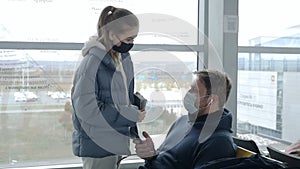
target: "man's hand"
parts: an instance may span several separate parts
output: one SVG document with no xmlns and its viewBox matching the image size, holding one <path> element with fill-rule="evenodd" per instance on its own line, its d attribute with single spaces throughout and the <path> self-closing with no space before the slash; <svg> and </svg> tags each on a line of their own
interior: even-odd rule
<svg viewBox="0 0 300 169">
<path fill-rule="evenodd" d="M 147 160 L 151 159 L 154 155 L 155 157 L 155 151 L 154 144 L 151 138 L 147 132 L 143 131 L 143 136 L 147 139 L 141 142 L 139 141 L 141 140 L 135 139 L 134 138 L 133 142 L 135 145 L 137 155 L 141 158 Z"/>
</svg>

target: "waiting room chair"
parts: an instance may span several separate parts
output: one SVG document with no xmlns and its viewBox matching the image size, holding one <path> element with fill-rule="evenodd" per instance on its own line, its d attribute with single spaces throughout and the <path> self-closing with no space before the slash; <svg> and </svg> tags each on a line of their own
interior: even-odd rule
<svg viewBox="0 0 300 169">
<path fill-rule="evenodd" d="M 246 149 L 242 147 L 237 146 L 236 154 L 236 158 L 243 158 L 247 157 L 252 158 L 250 157 L 256 155 L 256 153 Z M 263 155 L 259 156 L 263 159 L 265 159 L 267 161 L 271 162 L 271 161 L 278 164 L 279 165 L 286 166 L 283 162 L 269 157 L 267 157 Z"/>
<path fill-rule="evenodd" d="M 270 158 L 272 158 L 279 161 L 284 162 L 286 163 L 288 167 L 300 167 L 300 157 L 294 156 L 295 155 L 290 155 L 286 153 L 274 148 L 275 147 L 267 146 L 267 149 L 269 153 Z"/>
<path fill-rule="evenodd" d="M 237 158 L 244 157 L 249 157 L 256 154 L 256 153 L 253 152 L 242 147 L 238 146 L 237 145 L 236 156 Z"/>
<path fill-rule="evenodd" d="M 233 140 L 236 145 L 243 148 L 253 152 L 259 155 L 261 154 L 259 149 L 256 143 L 254 143 L 256 142 L 252 140 L 240 139 L 242 138 L 233 137 Z"/>
</svg>

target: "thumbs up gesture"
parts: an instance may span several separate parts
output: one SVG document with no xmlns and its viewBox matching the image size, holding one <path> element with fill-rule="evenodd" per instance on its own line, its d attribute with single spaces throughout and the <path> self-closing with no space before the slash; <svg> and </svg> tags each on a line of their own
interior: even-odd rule
<svg viewBox="0 0 300 169">
<path fill-rule="evenodd" d="M 155 152 L 154 144 L 152 140 L 152 139 L 147 132 L 143 131 L 142 133 L 145 138 L 145 140 L 141 142 L 140 140 L 136 139 L 133 140 L 133 142 L 135 145 L 136 152 L 139 157 L 143 159 L 149 160 L 150 159 L 154 156 L 156 155 Z"/>
</svg>

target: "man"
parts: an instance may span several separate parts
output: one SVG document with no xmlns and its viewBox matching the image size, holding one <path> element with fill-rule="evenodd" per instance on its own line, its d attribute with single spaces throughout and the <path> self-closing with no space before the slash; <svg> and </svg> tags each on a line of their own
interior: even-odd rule
<svg viewBox="0 0 300 169">
<path fill-rule="evenodd" d="M 231 80 L 226 74 L 218 71 L 208 70 L 201 70 L 203 71 L 194 72 L 195 78 L 189 90 L 184 98 L 184 105 L 188 112 L 188 115 L 183 116 L 174 122 L 161 146 L 156 150 L 154 149 L 154 145 L 150 136 L 145 131 L 143 134 L 146 139 L 144 141 L 134 140 L 137 155 L 141 158 L 145 159 L 145 165 L 140 167 L 140 169 L 186 169 L 198 167 L 207 162 L 218 159 L 235 156 L 236 147 L 232 139 L 231 122 L 232 124 L 232 114 L 226 109 L 224 107 L 230 93 L 231 87 Z"/>
</svg>

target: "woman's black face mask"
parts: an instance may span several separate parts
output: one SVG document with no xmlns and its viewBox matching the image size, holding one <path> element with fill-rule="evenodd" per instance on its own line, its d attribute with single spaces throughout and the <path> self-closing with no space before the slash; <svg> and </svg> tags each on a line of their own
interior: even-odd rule
<svg viewBox="0 0 300 169">
<path fill-rule="evenodd" d="M 132 50 L 132 48 L 134 44 L 132 43 L 128 43 L 128 44 L 124 42 L 120 41 L 121 43 L 121 45 L 119 46 L 114 45 L 112 48 L 114 50 L 120 53 L 127 53 L 131 48 Z"/>
</svg>

